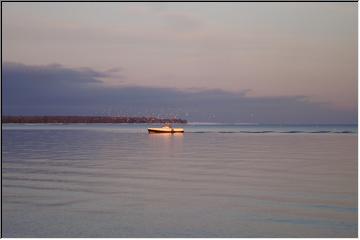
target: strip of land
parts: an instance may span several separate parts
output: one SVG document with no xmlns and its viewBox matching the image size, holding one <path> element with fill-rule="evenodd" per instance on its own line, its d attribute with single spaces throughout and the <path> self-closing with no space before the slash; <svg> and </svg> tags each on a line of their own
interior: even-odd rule
<svg viewBox="0 0 360 240">
<path fill-rule="evenodd" d="M 179 119 L 175 118 L 169 119 L 164 118 L 146 117 L 140 117 L 110 116 L 2 116 L 2 123 L 177 123 L 186 124 L 188 120 Z"/>
</svg>

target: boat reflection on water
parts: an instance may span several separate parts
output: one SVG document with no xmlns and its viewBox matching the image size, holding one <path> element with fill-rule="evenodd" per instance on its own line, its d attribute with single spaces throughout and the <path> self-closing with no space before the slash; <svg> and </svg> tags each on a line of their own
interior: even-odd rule
<svg viewBox="0 0 360 240">
<path fill-rule="evenodd" d="M 148 134 L 148 140 L 149 138 L 148 144 L 150 144 L 152 149 L 156 149 L 158 153 L 158 155 L 167 158 L 171 159 L 170 158 L 175 155 L 180 154 L 183 152 L 183 148 L 184 134 L 182 133 L 163 133 L 159 134 Z"/>
<path fill-rule="evenodd" d="M 163 133 L 159 134 L 148 134 L 151 138 L 158 139 L 167 139 L 182 138 L 184 137 L 184 133 Z"/>
</svg>

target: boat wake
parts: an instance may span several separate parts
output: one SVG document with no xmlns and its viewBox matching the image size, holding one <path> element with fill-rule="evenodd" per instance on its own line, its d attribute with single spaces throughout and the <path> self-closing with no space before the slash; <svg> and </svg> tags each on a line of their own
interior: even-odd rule
<svg viewBox="0 0 360 240">
<path fill-rule="evenodd" d="M 256 134 L 277 133 L 286 134 L 306 133 L 315 134 L 355 134 L 358 132 L 352 131 L 187 131 L 187 133 L 237 133 Z"/>
</svg>

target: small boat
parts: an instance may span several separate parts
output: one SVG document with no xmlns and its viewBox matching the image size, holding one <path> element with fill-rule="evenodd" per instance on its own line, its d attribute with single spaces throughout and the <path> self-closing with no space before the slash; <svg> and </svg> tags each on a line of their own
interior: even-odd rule
<svg viewBox="0 0 360 240">
<path fill-rule="evenodd" d="M 184 129 L 182 128 L 174 128 L 169 124 L 164 124 L 164 126 L 160 128 L 148 128 L 148 132 L 151 133 L 183 133 L 184 131 Z"/>
</svg>

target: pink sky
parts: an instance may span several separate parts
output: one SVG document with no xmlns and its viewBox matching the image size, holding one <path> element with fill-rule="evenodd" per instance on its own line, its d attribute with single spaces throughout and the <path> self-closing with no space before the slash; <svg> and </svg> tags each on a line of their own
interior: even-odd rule
<svg viewBox="0 0 360 240">
<path fill-rule="evenodd" d="M 357 111 L 357 3 L 151 3 L 4 3 L 3 8 L 3 60 L 9 62 L 15 62 L 31 65 L 45 65 L 56 63 L 69 67 L 87 67 L 101 71 L 112 69 L 113 75 L 103 80 L 110 86 L 141 86 L 168 87 L 182 89 L 220 89 L 233 92 L 246 90 L 249 97 L 275 96 L 305 96 L 308 101 L 326 103 L 337 109 Z"/>
</svg>

